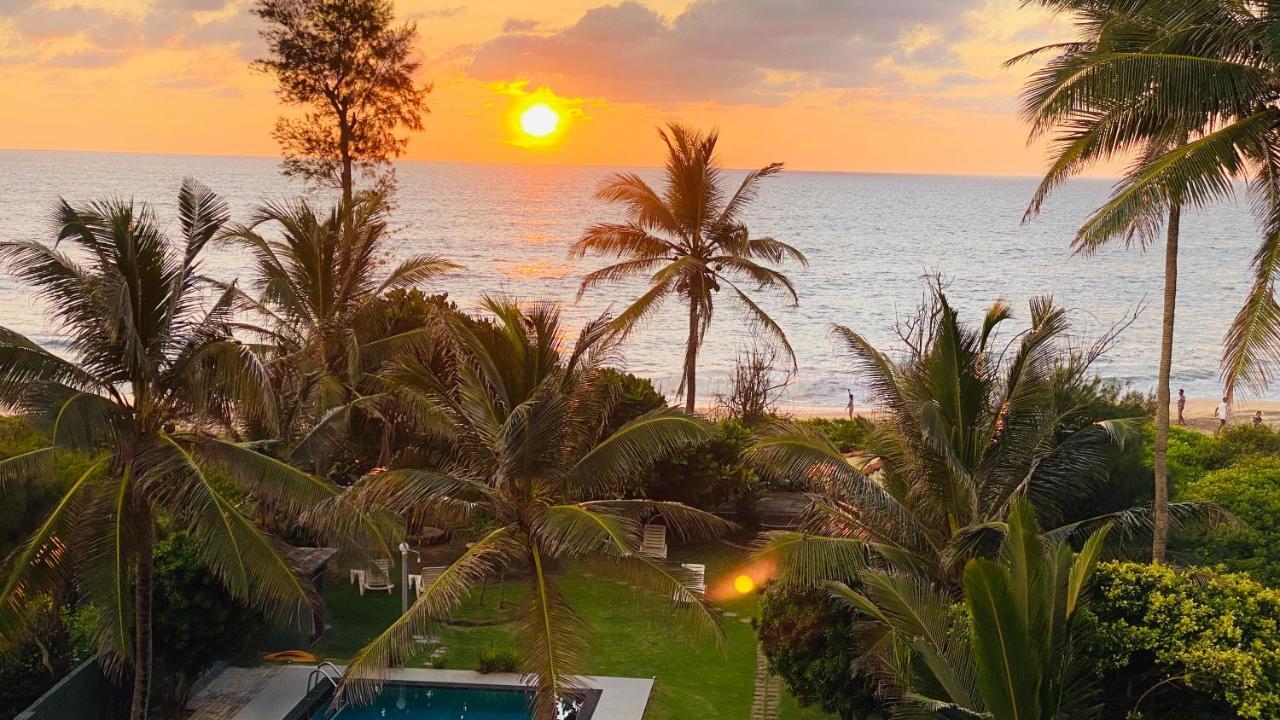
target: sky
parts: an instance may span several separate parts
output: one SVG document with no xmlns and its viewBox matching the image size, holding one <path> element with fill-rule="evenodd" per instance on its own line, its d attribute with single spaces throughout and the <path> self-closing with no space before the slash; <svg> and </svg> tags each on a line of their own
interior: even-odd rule
<svg viewBox="0 0 1280 720">
<path fill-rule="evenodd" d="M 800 170 L 1014 175 L 1035 175 L 1045 168 L 1045 147 L 1027 142 L 1027 128 L 1018 115 L 1018 90 L 1033 66 L 1001 67 L 1004 60 L 1031 47 L 1073 37 L 1070 21 L 1012 0 L 395 0 L 399 19 L 419 26 L 420 81 L 432 85 L 424 131 L 413 134 L 405 158 L 426 161 L 546 163 L 648 166 L 662 162 L 655 127 L 672 120 L 720 130 L 722 161 L 730 167 L 757 167 L 776 160 Z M 282 111 L 271 78 L 248 67 L 264 50 L 249 0 L 0 0 L 0 148 L 276 156 L 270 129 Z M 512 118 L 534 99 L 547 99 L 563 114 L 563 126 L 552 142 L 529 143 Z"/>
</svg>

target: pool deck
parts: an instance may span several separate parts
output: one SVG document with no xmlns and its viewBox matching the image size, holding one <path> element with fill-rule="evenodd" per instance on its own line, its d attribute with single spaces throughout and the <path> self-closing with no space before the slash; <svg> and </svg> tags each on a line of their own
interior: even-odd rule
<svg viewBox="0 0 1280 720">
<path fill-rule="evenodd" d="M 248 668 L 227 667 L 206 682 L 188 703 L 193 712 L 189 720 L 281 720 L 303 697 L 307 689 L 307 680 L 313 666 L 266 666 Z M 642 720 L 653 684 L 653 679 L 587 676 L 581 679 L 588 687 L 601 690 L 602 694 L 591 720 Z M 521 686 L 520 675 L 499 673 L 481 674 L 473 671 L 438 669 L 395 669 L 388 672 L 388 679 L 394 681 L 424 681 L 459 684 L 506 685 Z"/>
</svg>

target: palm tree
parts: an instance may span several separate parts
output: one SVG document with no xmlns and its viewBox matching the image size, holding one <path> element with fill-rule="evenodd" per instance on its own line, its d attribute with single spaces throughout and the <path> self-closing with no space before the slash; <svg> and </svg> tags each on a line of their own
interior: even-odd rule
<svg viewBox="0 0 1280 720">
<path fill-rule="evenodd" d="M 1092 534 L 1077 556 L 1066 542 L 1042 543 L 1034 511 L 1027 501 L 1017 501 L 1010 512 L 1007 535 L 998 559 L 977 558 L 968 563 L 963 578 L 965 615 L 955 613 L 953 596 L 910 575 L 876 571 L 865 573 L 861 593 L 841 583 L 832 583 L 833 594 L 870 618 L 863 644 L 871 650 L 862 662 L 875 668 L 898 717 L 938 717 L 959 720 L 1086 720 L 1099 716 L 1101 708 L 1090 685 L 1092 670 L 1081 658 L 1078 617 L 1087 602 L 1086 589 L 1102 549 L 1106 527 Z"/>
<path fill-rule="evenodd" d="M 413 635 L 449 614 L 469 590 L 507 567 L 517 567 L 527 579 L 529 591 L 518 613 L 521 666 L 535 688 L 535 718 L 552 719 L 557 701 L 573 691 L 588 627 L 558 588 L 554 564 L 580 559 L 607 558 L 603 571 L 624 572 L 635 582 L 646 583 L 696 619 L 715 626 L 715 612 L 702 596 L 687 590 L 678 575 L 638 554 L 641 522 L 657 512 L 678 537 L 708 536 L 726 530 L 729 524 L 706 513 L 675 503 L 617 499 L 624 484 L 654 461 L 676 449 L 710 437 L 706 421 L 665 408 L 638 417 L 610 434 L 605 428 L 615 397 L 602 363 L 614 356 L 617 340 L 606 315 L 584 325 L 573 347 L 565 347 L 558 308 L 548 305 L 521 306 L 508 299 L 486 298 L 483 305 L 497 320 L 491 325 L 452 324 L 450 334 L 460 359 L 446 377 L 406 359 L 389 378 L 418 399 L 451 447 L 446 460 L 429 469 L 394 469 L 370 475 L 353 487 L 355 505 L 399 514 L 483 520 L 490 529 L 428 586 L 406 613 L 356 654 L 348 669 L 346 685 L 362 696 L 382 669 L 411 657 Z"/>
<path fill-rule="evenodd" d="M 1140 508 L 1093 518 L 1078 518 L 1072 512 L 1086 496 L 1105 487 L 1109 465 L 1138 419 L 1094 420 L 1083 413 L 1068 390 L 1083 379 L 1093 359 L 1110 344 L 1110 333 L 1086 353 L 1062 347 L 1069 327 L 1065 312 L 1043 297 L 1030 302 L 1030 325 L 1004 349 L 995 343 L 995 330 L 1012 315 L 1004 302 L 993 304 L 978 327 L 964 326 L 939 287 L 932 288 L 932 296 L 902 333 L 908 350 L 897 362 L 851 329 L 837 326 L 833 333 L 846 347 L 885 416 L 863 438 L 852 461 L 818 433 L 781 423 L 759 432 L 747 456 L 767 476 L 808 483 L 817 494 L 797 531 L 770 532 L 764 552 L 777 556 L 784 577 L 808 584 L 857 576 L 866 565 L 891 566 L 945 587 L 958 587 L 967 560 L 998 548 L 1011 505 L 1019 498 L 1028 497 L 1056 537 L 1076 537 L 1107 522 L 1116 522 L 1125 540 L 1150 528 L 1150 513 Z M 1206 508 L 1179 504 L 1172 509 L 1181 520 L 1206 515 Z"/>
<path fill-rule="evenodd" d="M 208 188 L 188 179 L 178 195 L 183 244 L 176 246 L 164 236 L 150 207 L 119 199 L 75 208 L 64 201 L 57 207 L 57 244 L 14 240 L 0 243 L 0 257 L 44 302 L 71 342 L 65 358 L 8 329 L 0 329 L 0 406 L 17 410 L 47 429 L 50 446 L 0 462 L 0 483 L 22 477 L 55 460 L 58 447 L 94 452 L 96 460 L 66 491 L 32 536 L 8 558 L 0 591 L 0 631 L 7 639 L 24 630 L 23 598 L 49 591 L 65 572 L 71 572 L 76 589 L 101 610 L 98 641 L 102 659 L 111 671 L 133 667 L 132 718 L 147 718 L 152 658 L 151 608 L 153 544 L 158 523 L 168 521 L 189 531 L 203 562 L 234 596 L 277 617 L 309 622 L 315 598 L 310 583 L 298 577 L 275 540 L 258 529 L 238 504 L 240 494 L 294 516 L 335 495 L 333 486 L 246 447 L 204 432 L 209 423 L 231 430 L 239 415 L 270 426 L 275 420 L 272 388 L 257 357 L 229 333 L 234 289 L 225 290 L 204 310 L 199 275 L 201 251 L 227 219 L 226 206 Z M 209 475 L 214 471 L 233 480 L 234 487 Z M 65 553 L 74 562 L 53 568 Z"/>
<path fill-rule="evenodd" d="M 596 198 L 624 205 L 627 217 L 624 223 L 603 223 L 591 226 L 571 248 L 570 255 L 579 258 L 589 253 L 610 256 L 621 261 L 585 275 L 577 297 L 596 286 L 648 274 L 649 289 L 616 318 L 616 326 L 628 332 L 671 297 L 678 297 L 688 305 L 688 331 L 679 393 L 685 394 L 685 412 L 695 411 L 697 355 L 714 312 L 714 298 L 723 286 L 744 306 L 750 318 L 783 347 L 794 365 L 794 353 L 779 325 L 736 283 L 746 281 L 755 283 L 757 289 L 779 289 L 794 305 L 799 301 L 789 277 L 761 262 L 776 264 L 788 259 L 807 265 L 805 255 L 790 245 L 768 237 L 752 238 L 741 216 L 756 196 L 758 181 L 782 171 L 778 162 L 748 173 L 734 193 L 726 199 L 722 171 L 715 155 L 718 132 L 703 134 L 675 123 L 658 132 L 668 150 L 664 188 L 661 194 L 634 173 L 616 173 L 597 190 Z"/>
<path fill-rule="evenodd" d="M 266 338 L 275 359 L 271 366 L 287 389 L 282 416 L 286 438 L 297 440 L 294 458 L 314 460 L 334 435 L 342 435 L 356 409 L 381 421 L 388 441 L 394 409 L 388 396 L 380 392 L 370 376 L 397 351 L 421 345 L 432 331 L 425 327 L 387 337 L 377 336 L 369 311 L 375 300 L 389 290 L 412 286 L 438 277 L 460 267 L 429 253 L 406 259 L 384 274 L 380 274 L 382 254 L 389 239 L 386 198 L 376 193 L 361 193 L 347 206 L 341 202 L 323 217 L 306 201 L 261 206 L 247 225 L 235 227 L 220 236 L 223 241 L 244 247 L 253 257 L 254 272 L 248 284 L 252 293 L 240 293 L 239 303 L 265 321 L 255 326 L 242 326 Z M 297 428 L 308 427 L 307 437 L 297 439 Z M 279 233 L 269 237 L 264 230 L 274 226 Z M 389 442 L 384 442 L 383 454 L 387 455 Z"/>
<path fill-rule="evenodd" d="M 1234 194 L 1233 179 L 1247 179 L 1264 237 L 1254 257 L 1254 283 L 1226 338 L 1222 368 L 1228 396 L 1241 387 L 1261 391 L 1271 382 L 1269 363 L 1280 361 L 1280 308 L 1272 291 L 1280 265 L 1280 111 L 1275 107 L 1280 85 L 1273 42 L 1278 20 L 1270 5 L 1221 0 L 1089 0 L 1038 0 L 1043 7 L 1073 14 L 1084 33 L 1079 41 L 1040 47 L 1013 60 L 1051 53 L 1051 60 L 1029 80 L 1024 96 L 1024 113 L 1033 127 L 1033 137 L 1056 130 L 1054 160 L 1027 212 L 1034 215 L 1049 192 L 1065 179 L 1097 161 L 1132 156 L 1135 160 L 1108 200 L 1080 229 L 1074 242 L 1078 251 L 1089 253 L 1117 238 L 1146 247 L 1165 229 L 1165 276 L 1154 454 L 1156 529 L 1153 539 L 1153 560 L 1164 559 L 1168 524 L 1167 457 L 1169 415 L 1169 375 L 1172 357 L 1180 218 L 1184 207 L 1198 208 Z"/>
</svg>

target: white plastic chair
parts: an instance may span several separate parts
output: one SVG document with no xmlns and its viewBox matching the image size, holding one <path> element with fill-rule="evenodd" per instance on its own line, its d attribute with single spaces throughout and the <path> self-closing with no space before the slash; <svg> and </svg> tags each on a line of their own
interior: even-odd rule
<svg viewBox="0 0 1280 720">
<path fill-rule="evenodd" d="M 382 559 L 373 561 L 370 567 L 359 575 L 359 593 L 363 596 L 366 590 L 385 591 L 390 594 L 395 586 L 390 580 L 391 561 Z"/>
<path fill-rule="evenodd" d="M 681 563 L 681 568 L 687 573 L 687 580 L 685 587 L 687 591 L 701 597 L 705 597 L 706 591 L 706 582 L 705 577 L 706 569 L 704 564 Z M 673 593 L 673 599 L 678 602 L 691 602 L 690 598 L 686 594 L 676 589 Z"/>
<path fill-rule="evenodd" d="M 421 574 L 410 575 L 410 588 L 415 592 L 415 597 L 420 596 L 424 589 L 436 581 L 443 573 L 448 568 L 445 566 L 422 567 Z"/>
<path fill-rule="evenodd" d="M 642 541 L 639 550 L 639 554 L 658 559 L 666 559 L 668 554 L 666 535 L 666 529 L 664 525 L 650 523 L 643 528 Z"/>
</svg>

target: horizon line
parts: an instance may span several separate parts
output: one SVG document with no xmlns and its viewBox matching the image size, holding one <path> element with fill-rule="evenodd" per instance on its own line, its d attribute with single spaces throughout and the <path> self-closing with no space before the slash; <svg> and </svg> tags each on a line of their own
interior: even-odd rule
<svg viewBox="0 0 1280 720">
<path fill-rule="evenodd" d="M 280 155 L 250 154 L 233 154 L 206 152 L 194 152 L 142 151 L 0 146 L 0 153 L 28 152 L 35 153 L 53 153 L 207 158 L 281 160 Z M 798 168 L 786 167 L 784 162 L 784 173 L 848 175 L 881 175 L 927 177 L 957 177 L 1023 179 L 1040 179 L 1042 175 L 1006 173 L 974 173 L 930 171 L 839 170 Z M 660 170 L 662 166 L 568 162 L 530 162 L 397 159 L 392 164 L 452 165 L 591 168 L 614 169 L 620 168 L 631 169 Z M 1113 182 L 1119 178 L 1112 176 L 1100 176 L 1083 175 L 1072 179 L 1077 180 Z M 748 172 L 757 168 L 752 167 L 723 167 L 727 171 Z"/>
</svg>

